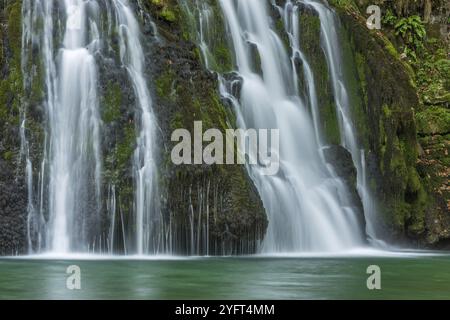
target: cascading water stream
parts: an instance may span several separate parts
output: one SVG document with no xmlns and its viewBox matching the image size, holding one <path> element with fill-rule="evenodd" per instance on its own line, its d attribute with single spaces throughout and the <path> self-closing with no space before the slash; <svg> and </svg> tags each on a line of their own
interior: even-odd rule
<svg viewBox="0 0 450 320">
<path fill-rule="evenodd" d="M 56 4 L 52 1 L 42 0 L 38 1 L 25 1 L 23 5 L 24 23 L 24 35 L 23 44 L 26 51 L 27 45 L 40 47 L 42 54 L 42 64 L 45 70 L 45 79 L 46 99 L 45 104 L 48 127 L 45 134 L 45 146 L 39 179 L 38 206 L 33 206 L 32 172 L 28 169 L 27 176 L 29 180 L 29 207 L 28 230 L 29 238 L 37 234 L 39 239 L 45 237 L 45 244 L 35 246 L 37 251 L 41 249 L 61 254 L 65 254 L 72 251 L 86 251 L 95 240 L 92 235 L 98 231 L 101 205 L 101 179 L 100 120 L 98 111 L 97 82 L 97 69 L 93 55 L 98 49 L 99 37 L 96 20 L 98 13 L 95 1 L 67 0 L 57 3 L 63 10 L 65 27 L 61 48 L 56 52 L 54 44 L 54 18 Z"/>
<path fill-rule="evenodd" d="M 97 82 L 97 73 L 95 60 L 92 54 L 98 49 L 97 45 L 99 40 L 96 23 L 93 18 L 88 16 L 88 8 L 92 3 L 79 0 L 65 0 L 66 16 L 66 30 L 64 38 L 64 45 L 60 52 L 59 71 L 58 78 L 54 79 L 58 93 L 55 103 L 49 111 L 49 118 L 51 137 L 50 198 L 51 250 L 56 252 L 65 253 L 74 250 L 86 250 L 85 244 L 90 242 L 87 238 L 87 227 L 91 222 L 98 223 L 97 217 L 100 211 L 101 162 L 100 149 L 100 120 L 98 111 Z M 91 194 L 95 196 L 96 207 L 92 208 L 88 205 Z"/>
<path fill-rule="evenodd" d="M 366 221 L 366 232 L 373 243 L 380 245 L 384 245 L 381 241 L 377 239 L 376 231 L 375 212 L 375 203 L 371 194 L 366 177 L 366 171 L 365 152 L 358 144 L 355 126 L 354 126 L 351 114 L 349 98 L 342 68 L 343 62 L 341 56 L 341 49 L 339 45 L 337 26 L 339 25 L 338 20 L 334 11 L 323 4 L 315 1 L 307 0 L 300 1 L 315 10 L 319 16 L 321 24 L 322 42 L 322 46 L 325 53 L 332 82 L 341 136 L 341 144 L 351 153 L 357 172 L 357 188 L 363 204 Z"/>
<path fill-rule="evenodd" d="M 39 48 L 45 82 L 45 115 L 47 122 L 41 163 L 38 170 L 36 187 L 33 181 L 33 169 L 26 134 L 26 114 L 22 116 L 22 155 L 26 160 L 29 195 L 28 245 L 36 250 L 64 254 L 75 252 L 100 252 L 105 248 L 114 253 L 116 232 L 123 240 L 125 253 L 149 254 L 167 252 L 168 246 L 158 202 L 155 156 L 155 136 L 157 128 L 145 73 L 145 58 L 139 25 L 128 0 L 97 1 L 69 0 L 57 2 L 46 0 L 24 0 L 23 69 L 27 68 L 27 50 L 34 46 Z M 260 193 L 269 218 L 269 227 L 261 250 L 265 252 L 340 251 L 364 245 L 360 219 L 344 182 L 334 173 L 334 169 L 325 159 L 314 73 L 302 51 L 301 34 L 299 30 L 299 2 L 287 1 L 284 7 L 276 7 L 280 10 L 290 47 L 288 51 L 269 15 L 268 2 L 257 0 L 236 1 L 219 0 L 237 66 L 235 77 L 219 76 L 221 94 L 234 105 L 237 116 L 237 126 L 241 128 L 280 129 L 280 172 L 274 176 L 265 176 L 261 166 L 248 166 L 248 171 Z M 120 52 L 120 61 L 127 74 L 136 98 L 135 122 L 137 140 L 133 159 L 134 199 L 132 226 L 124 222 L 124 214 L 117 203 L 115 183 L 102 187 L 101 121 L 98 85 L 99 74 L 95 54 L 102 54 L 105 34 L 117 36 Z M 322 4 L 304 0 L 303 4 L 311 7 L 318 12 L 321 22 L 324 51 L 328 62 L 339 115 L 343 146 L 351 151 L 358 173 L 358 187 L 366 212 L 368 234 L 373 235 L 368 205 L 370 197 L 365 179 L 364 155 L 358 146 L 350 115 L 347 95 L 339 61 L 335 18 L 332 11 Z M 207 66 L 212 68 L 213 55 L 210 50 L 208 29 L 215 14 L 206 3 L 195 1 L 199 14 L 199 44 Z M 104 31 L 100 4 L 107 7 L 108 32 Z M 192 229 L 191 252 L 199 251 L 199 236 L 196 240 Z M 105 208 L 111 218 L 107 227 L 102 224 L 101 212 Z M 305 94 L 298 89 L 301 81 L 305 83 Z M 126 227 L 133 230 L 132 238 L 128 237 Z M 297 68 L 299 60 L 302 66 L 302 75 Z M 109 198 L 102 199 L 102 188 Z"/>
<path fill-rule="evenodd" d="M 320 135 L 317 126 L 317 120 L 313 120 L 304 99 L 298 93 L 295 78 L 296 71 L 285 49 L 282 41 L 272 27 L 266 2 L 257 0 L 238 1 L 220 0 L 220 5 L 230 33 L 239 76 L 242 80 L 239 100 L 233 94 L 233 85 L 236 81 L 227 82 L 222 78 L 221 90 L 223 95 L 234 103 L 239 127 L 265 129 L 276 128 L 280 130 L 280 173 L 276 176 L 266 176 L 261 173 L 262 168 L 257 166 L 249 166 L 249 172 L 259 191 L 269 217 L 269 226 L 262 250 L 266 252 L 321 251 L 339 251 L 362 245 L 363 241 L 355 212 L 349 199 L 343 182 L 334 175 L 321 155 Z M 307 77 L 312 104 L 314 104 L 314 93 L 313 80 Z M 302 60 L 300 48 L 292 42 L 292 50 Z M 254 52 L 259 56 L 260 65 L 255 64 Z M 305 71 L 312 78 L 311 71 Z M 317 106 L 312 105 L 310 109 L 314 110 Z"/>
<path fill-rule="evenodd" d="M 27 229 L 28 251 L 32 254 L 34 250 L 39 251 L 43 248 L 45 240 L 45 220 L 43 215 L 42 204 L 36 209 L 34 201 L 34 194 L 32 164 L 29 151 L 29 142 L 27 138 L 26 131 L 27 122 L 26 119 L 26 108 L 22 106 L 21 135 L 21 160 L 25 160 L 25 171 L 27 183 L 28 195 L 28 206 Z M 43 51 L 47 54 L 52 46 L 51 40 L 43 41 L 46 38 L 34 31 L 34 27 L 38 17 L 42 18 L 43 26 L 43 33 L 46 33 L 53 28 L 51 19 L 44 19 L 44 12 L 48 12 L 52 9 L 52 5 L 47 3 L 43 3 L 39 0 L 34 2 L 31 0 L 24 0 L 22 6 L 22 72 L 24 76 L 24 88 L 30 87 L 31 80 L 26 69 L 29 62 L 28 53 L 29 47 L 37 43 L 42 43 Z M 50 67 L 49 63 L 48 55 L 46 54 L 43 63 L 48 70 L 54 72 L 53 63 Z M 42 163 L 42 175 L 39 176 L 40 181 L 45 171 L 44 161 Z M 39 194 L 39 203 L 43 204 L 43 193 Z M 48 94 L 53 94 L 52 88 L 47 88 Z M 43 182 L 39 181 L 39 185 L 42 186 Z M 37 244 L 33 244 L 33 238 Z M 43 187 L 38 190 L 43 191 Z"/>
<path fill-rule="evenodd" d="M 156 168 L 154 156 L 155 146 L 156 121 L 152 112 L 152 101 L 144 74 L 144 65 L 145 59 L 143 49 L 140 40 L 140 29 L 137 21 L 126 0 L 113 0 L 119 31 L 121 61 L 126 68 L 134 88 L 139 109 L 139 114 L 137 147 L 134 156 L 135 193 L 136 229 L 136 250 L 137 254 L 159 253 L 164 249 L 162 240 L 163 232 L 162 218 L 158 209 L 156 191 Z"/>
<path fill-rule="evenodd" d="M 25 75 L 24 86 L 28 87 L 32 81 L 43 81 L 32 76 L 31 68 L 42 65 L 45 83 L 44 104 L 46 123 L 44 145 L 37 185 L 33 186 L 33 168 L 29 154 L 29 147 L 26 135 L 26 117 L 24 109 L 21 134 L 22 138 L 22 155 L 26 160 L 29 199 L 28 216 L 28 237 L 30 252 L 50 252 L 56 254 L 64 254 L 76 252 L 102 252 L 106 250 L 113 254 L 115 232 L 120 231 L 125 253 L 148 254 L 162 252 L 164 245 L 161 240 L 163 233 L 156 192 L 155 139 L 156 124 L 152 111 L 152 102 L 144 72 L 145 58 L 140 39 L 140 28 L 128 0 L 101 1 L 67 0 L 57 2 L 50 0 L 23 0 L 23 70 Z M 102 122 L 100 117 L 99 72 L 96 59 L 104 53 L 107 36 L 117 37 L 120 45 L 120 60 L 128 75 L 136 97 L 135 123 L 137 140 L 133 160 L 133 168 L 135 197 L 132 208 L 133 240 L 126 233 L 123 211 L 117 214 L 116 191 L 114 184 L 109 184 L 107 189 L 103 186 L 102 175 L 103 156 L 101 150 L 102 138 L 101 134 Z M 101 213 L 105 208 L 111 218 L 107 227 Z M 103 191 L 107 194 L 108 199 L 102 199 Z M 40 55 L 30 54 L 33 50 Z"/>
</svg>

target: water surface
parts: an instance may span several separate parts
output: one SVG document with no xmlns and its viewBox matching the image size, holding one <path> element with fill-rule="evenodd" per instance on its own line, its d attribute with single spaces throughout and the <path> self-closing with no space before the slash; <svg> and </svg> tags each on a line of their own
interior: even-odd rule
<svg viewBox="0 0 450 320">
<path fill-rule="evenodd" d="M 197 258 L 181 259 L 166 258 L 156 259 L 82 259 L 68 260 L 40 259 L 0 259 L 0 299 L 7 299 L 450 299 L 450 255 L 404 255 L 406 256 L 300 257 Z M 78 265 L 81 269 L 82 290 L 72 292 L 66 288 L 66 268 L 71 265 Z M 375 291 L 368 290 L 366 284 L 367 277 L 366 270 L 368 266 L 374 264 L 380 266 L 382 274 L 382 289 Z"/>
</svg>

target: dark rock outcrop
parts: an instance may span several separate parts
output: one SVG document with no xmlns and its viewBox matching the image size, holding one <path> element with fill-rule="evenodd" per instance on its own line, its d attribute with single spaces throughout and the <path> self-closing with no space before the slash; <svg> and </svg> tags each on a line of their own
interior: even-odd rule
<svg viewBox="0 0 450 320">
<path fill-rule="evenodd" d="M 20 67 L 20 46 L 21 24 L 20 15 L 21 1 L 9 1 L 5 7 L 0 7 L 0 255 L 12 255 L 26 252 L 26 222 L 27 200 L 26 183 L 24 177 L 24 170 L 19 162 L 20 152 L 19 110 L 22 94 L 21 84 L 22 78 Z"/>
<path fill-rule="evenodd" d="M 2 159 L 0 159 L 0 240 L 0 255 L 14 255 L 23 253 L 26 246 L 26 232 L 27 193 L 24 181 L 15 177 L 14 167 Z"/>
<path fill-rule="evenodd" d="M 175 166 L 170 159 L 170 153 L 175 143 L 171 142 L 171 135 L 174 129 L 187 128 L 192 134 L 194 121 L 202 121 L 204 131 L 210 128 L 217 128 L 223 132 L 232 127 L 235 117 L 230 107 L 220 97 L 216 75 L 205 70 L 199 50 L 188 35 L 192 31 L 186 23 L 187 19 L 176 1 L 166 1 L 165 10 L 171 10 L 177 18 L 174 22 L 161 15 L 161 7 L 150 3 L 147 8 L 149 16 L 157 25 L 160 37 L 159 41 L 153 42 L 148 47 L 149 74 L 154 84 L 155 109 L 161 130 L 161 145 L 165 151 L 161 158 L 160 171 L 161 203 L 164 216 L 176 236 L 172 242 L 173 252 L 193 254 L 243 254 L 256 252 L 259 242 L 263 239 L 268 221 L 256 188 L 242 165 L 189 165 Z M 217 43 L 216 56 L 218 62 L 216 67 L 224 70 L 228 59 L 221 45 Z M 150 19 L 144 20 L 144 24 L 150 24 Z M 218 21 L 217 29 L 224 27 Z"/>
</svg>

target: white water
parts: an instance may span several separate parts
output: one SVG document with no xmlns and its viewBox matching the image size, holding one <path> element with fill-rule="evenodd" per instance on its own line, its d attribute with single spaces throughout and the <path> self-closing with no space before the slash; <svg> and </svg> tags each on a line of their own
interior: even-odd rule
<svg viewBox="0 0 450 320">
<path fill-rule="evenodd" d="M 79 0 L 67 0 L 59 2 L 65 16 L 65 30 L 61 47 L 57 51 L 54 45 L 54 1 L 41 1 L 25 1 L 23 5 L 24 18 L 24 51 L 30 45 L 39 46 L 42 53 L 42 64 L 45 71 L 45 88 L 46 92 L 45 110 L 48 126 L 45 138 L 45 147 L 39 180 L 37 197 L 33 192 L 31 162 L 27 158 L 27 175 L 29 183 L 29 208 L 28 229 L 29 239 L 33 235 L 38 238 L 37 250 L 44 250 L 63 254 L 75 250 L 86 250 L 92 240 L 90 231 L 98 228 L 101 203 L 101 172 L 100 127 L 99 109 L 97 93 L 97 70 L 93 55 L 98 49 L 98 33 L 96 21 L 96 3 Z M 34 200 L 39 205 L 33 206 Z"/>
<path fill-rule="evenodd" d="M 152 101 L 144 75 L 144 65 L 145 59 L 143 49 L 140 40 L 140 29 L 137 21 L 126 0 L 113 0 L 119 28 L 121 61 L 127 70 L 134 87 L 139 109 L 138 138 L 134 158 L 135 189 L 136 233 L 136 246 L 137 254 L 152 253 L 158 253 L 162 248 L 162 218 L 158 209 L 156 194 L 156 167 L 154 158 L 156 123 L 152 110 Z"/>
<path fill-rule="evenodd" d="M 363 245 L 356 214 L 352 208 L 342 181 L 336 177 L 324 161 L 321 151 L 320 135 L 316 117 L 309 115 L 309 106 L 313 112 L 317 109 L 311 69 L 305 68 L 312 105 L 308 106 L 298 93 L 295 66 L 285 49 L 281 39 L 272 28 L 273 24 L 269 17 L 267 3 L 259 0 L 236 1 L 228 0 L 219 0 L 231 37 L 239 76 L 243 79 L 240 100 L 236 99 L 232 94 L 233 83 L 222 82 L 221 88 L 222 94 L 234 103 L 237 114 L 238 126 L 242 128 L 280 128 L 280 154 L 281 162 L 280 173 L 276 176 L 265 176 L 261 173 L 262 167 L 249 166 L 249 172 L 259 191 L 269 218 L 269 226 L 262 250 L 268 252 L 340 251 Z M 307 65 L 299 47 L 297 27 L 294 23 L 291 27 L 291 41 L 292 51 Z M 260 58 L 260 72 L 251 51 L 256 50 Z"/>
<path fill-rule="evenodd" d="M 205 1 L 201 0 L 193 0 L 195 7 L 192 9 L 188 1 L 185 0 L 180 2 L 184 9 L 188 14 L 187 15 L 188 19 L 192 19 L 195 21 L 187 21 L 196 25 L 196 30 L 192 30 L 197 32 L 197 43 L 202 53 L 204 59 L 204 63 L 207 69 L 211 69 L 211 61 L 214 57 L 210 51 L 209 43 L 212 39 L 212 33 L 213 25 L 214 13 L 212 9 L 209 4 Z"/>
<path fill-rule="evenodd" d="M 25 134 L 26 118 L 25 113 L 21 132 L 22 140 L 22 154 L 26 159 L 29 201 L 28 214 L 28 235 L 30 252 L 46 252 L 63 255 L 75 252 L 101 252 L 106 248 L 108 252 L 113 252 L 115 232 L 120 232 L 126 254 L 129 250 L 138 254 L 158 253 L 161 245 L 160 240 L 162 233 L 156 191 L 156 170 L 154 158 L 155 146 L 154 138 L 156 125 L 152 110 L 152 103 L 144 73 L 145 58 L 141 44 L 139 25 L 127 0 L 115 0 L 110 2 L 75 0 L 67 0 L 56 2 L 49 0 L 25 0 L 23 6 L 23 74 L 31 74 L 30 67 L 42 63 L 45 79 L 45 112 L 46 120 L 45 141 L 38 183 L 34 186 L 32 164 L 29 155 L 27 138 Z M 135 197 L 133 211 L 133 239 L 129 239 L 124 223 L 124 213 L 117 214 L 116 193 L 115 186 L 109 186 L 105 204 L 102 198 L 102 174 L 101 133 L 102 123 L 99 113 L 98 81 L 99 75 L 95 55 L 101 52 L 106 42 L 105 34 L 112 35 L 112 30 L 117 30 L 120 44 L 120 58 L 136 94 L 136 114 L 135 119 L 137 134 L 136 148 L 133 159 L 133 172 L 135 183 Z M 103 230 L 101 212 L 105 207 L 111 219 L 106 236 Z M 31 60 L 33 48 L 39 48 L 39 56 Z M 108 33 L 103 31 L 102 21 L 107 21 Z M 100 4 L 106 5 L 106 12 L 100 12 Z M 31 76 L 26 81 L 42 81 Z"/>
<path fill-rule="evenodd" d="M 221 93 L 235 104 L 239 126 L 243 128 L 279 128 L 281 135 L 281 174 L 272 177 L 261 174 L 262 168 L 249 167 L 249 172 L 260 193 L 269 216 L 270 224 L 262 250 L 266 252 L 339 252 L 363 245 L 363 241 L 355 213 L 342 182 L 324 161 L 316 92 L 314 86 L 314 75 L 301 50 L 301 41 L 298 29 L 298 9 L 290 2 L 282 9 L 286 31 L 289 36 L 291 52 L 287 52 L 269 17 L 267 3 L 259 0 L 234 1 L 220 0 L 220 5 L 226 18 L 232 41 L 239 75 L 243 80 L 240 101 L 232 95 L 233 83 L 221 79 Z M 30 193 L 28 233 L 46 243 L 42 248 L 55 254 L 94 251 L 103 244 L 91 230 L 98 224 L 101 207 L 101 170 L 100 133 L 101 123 L 98 113 L 97 80 L 98 76 L 94 56 L 100 45 L 97 1 L 67 0 L 59 2 L 65 9 L 65 32 L 59 53 L 53 43 L 54 18 L 53 2 L 48 0 L 24 1 L 24 8 L 35 12 L 25 20 L 25 42 L 40 42 L 45 70 L 46 84 L 48 128 L 43 159 L 39 176 L 37 195 L 33 195 L 32 165 L 26 150 L 27 174 Z M 155 134 L 156 124 L 152 111 L 152 102 L 145 78 L 144 51 L 141 43 L 139 26 L 127 0 L 113 0 L 115 24 L 108 27 L 119 30 L 121 62 L 127 70 L 137 98 L 137 145 L 134 156 L 135 201 L 134 242 L 133 252 L 139 255 L 164 252 L 164 230 L 156 198 Z M 367 212 L 367 190 L 364 175 L 364 159 L 357 145 L 349 114 L 345 86 L 339 70 L 338 44 L 327 40 L 332 34 L 335 23 L 324 6 L 306 1 L 318 11 L 321 17 L 324 42 L 339 110 L 343 144 L 351 151 L 358 170 L 358 186 Z M 110 236 L 105 241 L 112 252 L 117 221 L 115 191 L 111 185 L 108 206 L 111 217 Z M 212 15 L 207 6 L 202 5 L 201 32 L 201 51 L 208 56 L 207 31 Z M 298 91 L 298 76 L 294 59 L 302 60 L 305 80 L 308 84 L 308 97 L 302 97 Z M 40 20 L 44 21 L 42 35 L 32 29 Z M 127 241 L 122 211 L 120 215 L 123 241 Z M 257 66 L 251 54 L 257 50 L 262 65 Z M 48 223 L 44 218 L 48 214 Z"/>
<path fill-rule="evenodd" d="M 99 215 L 100 203 L 100 175 L 101 171 L 100 142 L 100 121 L 98 112 L 97 81 L 97 72 L 93 53 L 97 48 L 96 23 L 87 16 L 88 3 L 81 0 L 65 0 L 66 20 L 66 32 L 64 38 L 64 45 L 60 52 L 59 73 L 56 79 L 57 96 L 55 102 L 49 109 L 49 118 L 51 141 L 49 201 L 51 250 L 57 252 L 66 253 L 75 249 L 82 250 L 87 242 L 86 225 L 90 223 L 92 209 Z M 85 192 L 92 189 L 93 184 L 98 208 L 88 208 L 89 195 Z"/>
<path fill-rule="evenodd" d="M 342 146 L 349 150 L 352 156 L 357 172 L 357 188 L 363 204 L 366 221 L 366 232 L 372 241 L 382 244 L 377 238 L 376 231 L 376 210 L 374 201 L 367 181 L 366 170 L 365 152 L 358 144 L 355 126 L 353 122 L 350 107 L 350 103 L 342 68 L 343 64 L 337 28 L 339 24 L 335 12 L 320 2 L 305 0 L 303 2 L 314 9 L 319 16 L 321 24 L 322 42 L 322 46 L 326 55 L 334 93 L 335 101 L 340 129 Z"/>
</svg>

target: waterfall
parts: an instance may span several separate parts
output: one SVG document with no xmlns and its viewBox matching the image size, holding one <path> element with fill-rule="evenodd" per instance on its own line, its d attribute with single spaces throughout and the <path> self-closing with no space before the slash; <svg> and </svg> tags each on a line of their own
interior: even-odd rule
<svg viewBox="0 0 450 320">
<path fill-rule="evenodd" d="M 49 252 L 63 254 L 78 252 L 115 252 L 115 247 L 123 245 L 124 254 L 156 254 L 170 251 L 173 241 L 185 241 L 189 252 L 216 252 L 209 242 L 209 222 L 218 211 L 209 208 L 209 184 L 192 188 L 186 196 L 190 210 L 190 222 L 186 229 L 186 239 L 178 240 L 174 224 L 165 225 L 159 205 L 156 137 L 158 129 L 146 75 L 146 48 L 142 42 L 139 20 L 133 9 L 140 9 L 141 1 L 115 0 L 23 0 L 22 66 L 26 89 L 35 81 L 44 81 L 43 125 L 44 129 L 40 163 L 33 163 L 27 133 L 27 109 L 21 110 L 21 152 L 25 165 L 28 190 L 28 245 L 33 252 Z M 235 70 L 229 74 L 219 74 L 220 93 L 234 108 L 239 129 L 280 129 L 280 169 L 277 175 L 267 176 L 263 166 L 246 165 L 249 175 L 259 192 L 269 219 L 267 234 L 260 248 L 261 252 L 335 252 L 365 245 L 359 214 L 347 186 L 325 159 L 326 144 L 322 136 L 319 102 L 314 71 L 303 50 L 299 27 L 300 5 L 309 7 L 316 11 L 321 21 L 322 45 L 328 66 L 338 117 L 342 146 L 350 151 L 358 173 L 357 188 L 363 203 L 369 236 L 375 238 L 374 208 L 366 177 L 365 151 L 359 146 L 343 74 L 337 33 L 338 21 L 333 11 L 319 2 L 287 0 L 283 6 L 277 6 L 275 1 L 249 0 L 218 0 L 218 6 L 225 19 L 229 47 L 234 56 Z M 123 212 L 118 181 L 104 181 L 102 144 L 104 140 L 104 124 L 101 119 L 101 58 L 113 56 L 131 86 L 135 104 L 133 124 L 137 130 L 131 170 L 133 178 L 133 203 L 128 212 Z M 216 64 L 210 45 L 215 12 L 206 1 L 193 0 L 198 18 L 198 42 L 207 68 L 213 70 Z M 270 10 L 278 9 L 282 19 L 281 27 L 272 20 Z M 197 198 L 201 204 L 195 209 L 191 197 Z M 37 79 L 39 65 L 42 69 L 42 79 Z"/>
<path fill-rule="evenodd" d="M 269 226 L 262 250 L 266 252 L 325 251 L 338 251 L 363 245 L 357 214 L 353 208 L 344 184 L 334 173 L 323 157 L 323 147 L 318 126 L 317 111 L 313 75 L 301 51 L 295 19 L 285 21 L 286 26 L 290 28 L 290 42 L 292 57 L 288 53 L 270 18 L 266 1 L 254 0 L 240 1 L 220 0 L 220 6 L 226 21 L 235 58 L 241 88 L 239 97 L 234 95 L 236 78 L 227 81 L 221 76 L 221 94 L 233 103 L 237 114 L 237 125 L 241 128 L 280 129 L 280 173 L 275 176 L 266 176 L 262 174 L 262 168 L 257 166 L 248 166 L 249 173 L 259 191 L 269 218 Z M 305 66 L 305 77 L 308 83 L 309 99 L 300 95 L 297 88 L 296 70 L 292 58 L 301 59 Z M 293 4 L 288 0 L 287 5 Z"/>
<path fill-rule="evenodd" d="M 58 77 L 51 80 L 57 91 L 54 101 L 49 102 L 50 146 L 50 172 L 49 199 L 51 250 L 57 252 L 65 253 L 73 250 L 85 250 L 85 244 L 89 243 L 87 228 L 99 223 L 101 171 L 100 140 L 100 122 L 98 110 L 97 83 L 97 70 L 93 53 L 98 49 L 97 45 L 99 40 L 95 18 L 95 3 L 78 0 L 65 0 L 66 28 L 62 47 L 59 52 L 58 71 Z M 96 207 L 89 206 L 90 198 L 94 194 Z"/>
<path fill-rule="evenodd" d="M 377 239 L 375 218 L 376 212 L 376 206 L 367 181 L 366 172 L 365 150 L 360 147 L 357 138 L 356 130 L 353 121 L 350 108 L 350 104 L 343 69 L 342 71 L 343 62 L 341 56 L 341 49 L 339 45 L 337 26 L 339 25 L 338 19 L 334 11 L 321 3 L 309 0 L 304 0 L 303 3 L 313 8 L 319 16 L 321 24 L 322 42 L 322 46 L 325 53 L 332 82 L 340 130 L 342 146 L 349 150 L 352 156 L 357 172 L 357 188 L 363 204 L 366 221 L 366 233 L 372 241 L 381 245 L 382 243 Z"/>
<path fill-rule="evenodd" d="M 377 237 L 376 204 L 367 181 L 366 151 L 360 147 L 352 117 L 344 73 L 339 40 L 339 21 L 333 10 L 321 2 L 312 0 L 296 1 L 287 0 L 282 6 L 272 0 L 271 5 L 279 11 L 290 48 L 290 69 L 286 62 L 287 53 L 283 52 L 279 35 L 280 30 L 275 29 L 275 24 L 269 17 L 265 1 L 248 1 L 244 4 L 223 0 L 220 4 L 230 36 L 230 46 L 234 52 L 239 75 L 229 80 L 219 74 L 222 95 L 235 106 L 239 127 L 257 126 L 264 122 L 267 127 L 274 124 L 261 118 L 261 114 L 274 112 L 274 105 L 278 105 L 278 111 L 283 103 L 266 102 L 267 96 L 262 96 L 261 91 L 273 97 L 278 90 L 274 90 L 280 83 L 289 100 L 304 108 L 310 109 L 312 126 L 319 158 L 326 173 L 337 184 L 341 184 L 330 167 L 324 164 L 323 150 L 327 147 L 324 143 L 321 131 L 321 121 L 313 71 L 303 52 L 299 23 L 301 16 L 301 8 L 306 6 L 311 8 L 317 13 L 320 20 L 321 38 L 322 46 L 328 66 L 335 102 L 340 133 L 341 145 L 350 152 L 357 172 L 357 190 L 362 202 L 366 224 L 366 233 L 372 243 L 378 245 L 385 245 Z M 288 219 L 276 212 L 290 209 L 278 203 L 264 190 L 269 187 L 253 168 L 248 169 L 262 195 L 270 219 L 269 232 L 263 249 L 271 251 L 310 250 L 308 245 L 295 248 L 281 244 L 273 235 L 277 228 L 281 234 L 285 222 L 285 229 L 294 228 L 290 225 L 296 218 Z M 194 10 L 184 1 L 185 10 L 192 16 L 197 15 L 197 41 L 203 55 L 205 64 L 208 69 L 215 69 L 211 64 L 211 51 L 209 47 L 212 37 L 210 33 L 213 10 L 207 3 L 195 1 Z M 343 206 L 345 211 L 349 212 L 345 191 L 341 191 L 337 201 Z M 295 130 L 290 132 L 285 122 L 277 120 L 277 125 L 282 125 L 281 133 L 285 132 L 285 136 L 295 134 Z M 298 89 L 300 80 L 301 75 L 306 85 L 306 95 L 302 96 Z M 257 82 L 263 78 L 261 82 L 245 94 L 245 83 Z M 297 223 L 308 224 L 303 213 L 297 214 Z M 234 94 L 239 91 L 239 77 L 243 83 L 240 99 Z M 267 111 L 257 112 L 255 107 L 258 103 L 261 108 L 271 105 Z M 259 104 L 255 95 L 251 97 L 252 90 L 263 97 Z M 294 194 L 300 189 L 291 182 L 295 179 L 289 178 Z M 299 228 L 292 233 L 298 232 L 310 232 Z M 300 61 L 302 71 L 296 65 Z M 286 163 L 287 158 L 282 157 L 282 161 Z M 253 56 L 259 56 L 260 62 L 256 57 L 253 61 Z M 289 174 L 283 173 L 288 177 L 294 177 Z M 354 215 L 347 212 L 348 217 Z M 284 188 L 286 184 L 277 187 Z"/>
<path fill-rule="evenodd" d="M 47 125 L 41 170 L 39 177 L 39 191 L 37 197 L 33 192 L 31 162 L 27 160 L 27 175 L 29 183 L 28 235 L 39 233 L 39 238 L 45 232 L 45 250 L 63 254 L 73 251 L 84 251 L 93 240 L 92 234 L 99 230 L 101 203 L 101 174 L 102 166 L 100 146 L 100 127 L 99 106 L 97 92 L 97 72 L 94 54 L 98 49 L 99 36 L 97 26 L 98 9 L 95 2 L 88 2 L 80 0 L 66 0 L 56 4 L 52 1 L 27 1 L 23 3 L 24 26 L 23 51 L 39 47 L 42 55 L 40 63 L 45 71 L 44 80 L 46 93 L 45 112 Z M 63 13 L 65 20 L 61 46 L 57 49 L 54 45 L 56 5 L 64 8 Z M 41 81 L 44 79 L 35 79 L 32 81 Z M 34 206 L 33 202 L 37 202 L 39 206 Z"/>
<path fill-rule="evenodd" d="M 136 228 L 136 244 L 137 254 L 152 253 L 157 253 L 161 250 L 160 245 L 163 237 L 162 224 L 162 218 L 158 209 L 156 193 L 156 167 L 154 158 L 156 123 L 152 110 L 152 101 L 144 75 L 144 54 L 140 39 L 140 31 L 138 23 L 126 0 L 113 0 L 119 28 L 121 61 L 126 68 L 133 85 L 138 102 L 140 117 L 138 124 L 138 131 L 137 146 L 134 157 L 135 192 Z"/>
<path fill-rule="evenodd" d="M 161 240 L 163 233 L 156 191 L 155 138 L 156 124 L 152 111 L 152 102 L 144 72 L 145 58 L 140 39 L 139 24 L 130 5 L 127 0 L 102 1 L 66 0 L 62 1 L 42 0 L 24 0 L 22 11 L 23 20 L 22 59 L 25 89 L 38 80 L 44 82 L 44 140 L 42 145 L 41 164 L 33 168 L 26 131 L 26 113 L 24 108 L 21 132 L 22 143 L 21 154 L 25 159 L 28 188 L 28 244 L 31 252 L 48 252 L 62 254 L 77 252 L 114 252 L 115 237 L 122 238 L 125 252 L 142 254 L 156 253 L 162 250 Z M 103 183 L 102 131 L 103 123 L 100 116 L 101 107 L 98 59 L 106 53 L 107 36 L 118 38 L 119 46 L 116 53 L 128 75 L 136 97 L 136 147 L 133 158 L 134 200 L 130 217 L 125 221 L 124 214 L 116 205 L 116 185 Z M 127 220 L 134 220 L 133 239 L 129 237 L 125 226 L 130 224 Z M 102 210 L 107 210 L 107 225 Z M 42 75 L 35 72 L 42 65 Z M 107 199 L 103 199 L 102 193 L 108 194 Z M 34 185 L 34 175 L 38 178 Z"/>
</svg>

